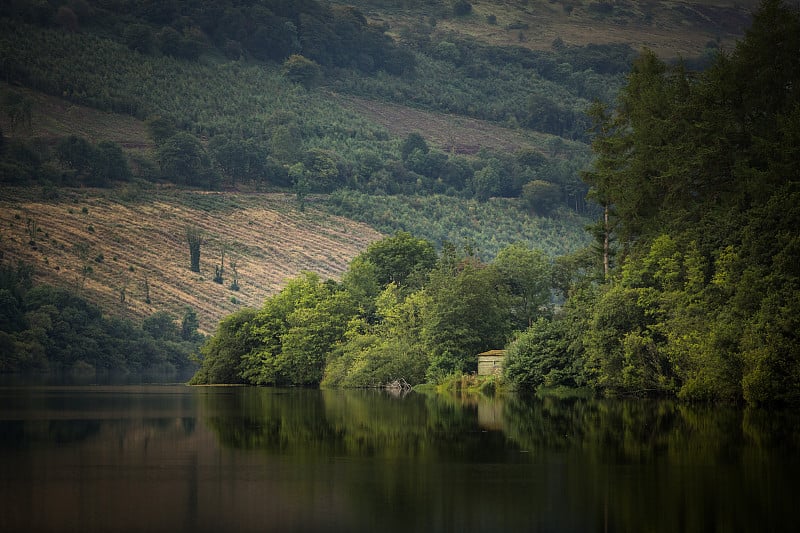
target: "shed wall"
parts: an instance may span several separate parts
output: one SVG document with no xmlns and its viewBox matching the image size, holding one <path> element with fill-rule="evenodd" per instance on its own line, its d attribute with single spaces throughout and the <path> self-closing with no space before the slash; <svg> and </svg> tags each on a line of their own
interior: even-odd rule
<svg viewBox="0 0 800 533">
<path fill-rule="evenodd" d="M 479 356 L 478 361 L 478 375 L 487 375 L 499 374 L 501 373 L 504 356 L 500 355 L 491 355 L 489 356 Z"/>
</svg>

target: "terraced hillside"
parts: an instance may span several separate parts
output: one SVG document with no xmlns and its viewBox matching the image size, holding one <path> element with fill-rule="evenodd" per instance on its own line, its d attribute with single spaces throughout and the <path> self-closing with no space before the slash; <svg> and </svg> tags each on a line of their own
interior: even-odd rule
<svg viewBox="0 0 800 533">
<path fill-rule="evenodd" d="M 300 212 L 292 195 L 275 193 L 269 194 L 204 193 L 157 189 L 142 191 L 129 188 L 116 191 L 82 190 L 59 190 L 57 199 L 42 199 L 42 189 L 3 188 L 0 192 L 0 251 L 4 263 L 11 264 L 21 261 L 34 266 L 36 281 L 77 288 L 109 313 L 143 317 L 162 309 L 179 316 L 187 305 L 198 312 L 202 331 L 212 331 L 219 319 L 243 306 L 259 306 L 266 296 L 277 291 L 287 279 L 304 270 L 316 272 L 325 278 L 337 278 L 346 268 L 350 260 L 381 234 L 361 224 L 324 214 L 311 206 Z M 206 241 L 201 248 L 201 273 L 190 272 L 186 227 L 200 228 Z M 213 282 L 215 266 L 220 264 L 222 251 L 226 249 L 224 283 Z M 238 273 L 239 291 L 230 290 L 233 261 Z"/>
</svg>

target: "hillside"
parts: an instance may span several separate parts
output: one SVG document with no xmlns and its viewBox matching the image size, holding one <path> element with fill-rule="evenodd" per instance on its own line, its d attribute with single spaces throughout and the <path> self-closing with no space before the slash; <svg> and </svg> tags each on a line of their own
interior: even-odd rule
<svg viewBox="0 0 800 533">
<path fill-rule="evenodd" d="M 302 269 L 337 278 L 353 257 L 364 250 L 367 244 L 385 234 L 404 228 L 438 243 L 445 238 L 460 244 L 466 241 L 491 254 L 517 239 L 561 253 L 585 244 L 581 229 L 586 220 L 570 217 L 561 222 L 527 216 L 507 203 L 479 206 L 472 202 L 431 198 L 422 205 L 420 198 L 388 197 L 374 206 L 347 198 L 346 203 L 312 202 L 312 208 L 301 213 L 294 194 L 286 192 L 258 193 L 246 185 L 220 192 L 184 191 L 167 185 L 155 186 L 140 181 L 111 190 L 3 186 L 0 195 L 1 220 L 0 257 L 7 265 L 22 261 L 35 267 L 38 282 L 78 289 L 112 315 L 143 317 L 164 309 L 179 317 L 187 304 L 197 310 L 203 331 L 210 332 L 221 317 L 243 306 L 259 307 L 266 296 L 273 294 Z M 0 128 L 11 133 L 8 137 L 53 145 L 72 134 L 94 141 L 110 140 L 122 146 L 131 159 L 148 158 L 155 148 L 143 121 L 128 116 L 97 110 L 28 89 L 0 84 L 1 89 L 26 96 L 32 102 L 30 126 L 11 128 L 7 114 L 0 114 Z M 338 95 L 330 95 L 397 136 L 424 130 L 433 146 L 450 151 L 469 152 L 488 147 L 511 151 L 546 142 L 549 136 L 505 128 L 484 121 Z M 202 250 L 202 275 L 191 274 L 184 230 L 188 225 L 204 228 L 209 242 Z M 229 291 L 230 269 L 223 286 L 212 282 L 222 245 L 227 246 L 226 265 L 237 260 L 241 291 Z M 38 227 L 35 247 L 29 244 L 28 218 Z M 145 303 L 145 278 L 149 285 L 151 304 Z M 83 280 L 83 267 L 92 266 L 92 273 Z M 89 246 L 83 259 L 79 242 Z M 491 234 L 491 241 L 481 242 L 482 233 Z M 366 221 L 360 224 L 347 219 L 347 215 Z M 125 304 L 119 301 L 124 290 Z"/>
<path fill-rule="evenodd" d="M 418 232 L 437 243 L 458 239 L 491 253 L 516 240 L 546 246 L 549 256 L 571 251 L 588 241 L 582 230 L 593 213 L 579 172 L 590 164 L 585 109 L 593 99 L 612 102 L 633 54 L 647 46 L 665 58 L 701 58 L 741 37 L 757 1 L 473 1 L 469 12 L 456 17 L 451 1 L 358 0 L 328 4 L 261 1 L 275 11 L 252 9 L 254 2 L 174 3 L 161 10 L 128 2 L 77 2 L 65 11 L 52 4 L 15 2 L 0 7 L 0 95 L 31 105 L 22 121 L 4 108 L 0 120 L 6 148 L 0 156 L 3 261 L 25 260 L 35 266 L 40 280 L 79 287 L 110 312 L 143 316 L 163 308 L 179 315 L 185 304 L 197 308 L 203 330 L 210 331 L 219 318 L 243 305 L 255 306 L 303 268 L 336 278 L 351 258 L 386 230 L 428 228 Z M 93 143 L 110 142 L 122 149 L 135 179 L 103 189 L 87 188 L 86 169 L 72 168 L 58 145 L 71 136 Z M 178 176 L 163 160 L 164 139 L 154 139 L 146 124 L 159 117 L 177 132 L 194 138 L 198 166 Z M 546 217 L 533 216 L 522 195 L 524 185 L 543 181 L 555 190 Z M 200 277 L 189 273 L 185 226 L 203 227 L 207 237 Z M 231 249 L 225 261 L 236 260 L 242 287 L 237 293 L 211 281 L 223 245 Z M 318 76 L 306 79 L 289 76 L 286 57 L 297 51 L 318 62 Z M 294 193 L 335 194 L 301 212 Z M 419 152 L 404 153 L 404 142 L 414 133 L 424 137 Z M 294 28 L 292 36 L 275 33 L 271 42 L 257 27 Z M 28 219 L 38 227 L 31 247 Z M 143 303 L 146 277 L 152 304 Z M 216 191 L 182 191 L 184 185 Z"/>
<path fill-rule="evenodd" d="M 412 133 L 424 134 L 427 141 L 433 146 L 448 153 L 473 155 L 483 149 L 512 153 L 527 149 L 546 151 L 554 136 L 526 130 L 509 128 L 492 122 L 457 115 L 426 110 L 391 103 L 344 95 L 332 94 L 332 98 L 344 107 L 355 110 L 364 117 L 384 128 L 394 137 L 402 138 Z"/>
<path fill-rule="evenodd" d="M 381 235 L 366 226 L 308 208 L 301 214 L 293 197 L 285 194 L 221 194 L 160 189 L 138 190 L 133 187 L 112 191 L 88 190 L 59 190 L 56 198 L 43 200 L 39 189 L 4 188 L 0 197 L 0 241 L 3 262 L 10 264 L 22 261 L 34 266 L 37 281 L 76 288 L 112 315 L 126 314 L 142 318 L 162 309 L 180 317 L 186 305 L 194 308 L 199 315 L 201 331 L 212 332 L 219 319 L 243 306 L 259 307 L 266 296 L 279 290 L 290 277 L 308 269 L 325 277 L 339 277 L 351 259 Z M 207 241 L 201 248 L 201 274 L 190 272 L 186 226 L 201 228 Z M 223 248 L 226 248 L 224 284 L 212 282 Z M 240 291 L 229 290 L 234 260 L 239 277 Z M 31 244 L 31 223 L 35 223 L 35 244 Z M 151 303 L 146 303 L 147 284 Z"/>
<path fill-rule="evenodd" d="M 607 1 L 583 0 L 516 0 L 472 1 L 471 14 L 454 18 L 440 2 L 404 2 L 408 9 L 397 8 L 397 2 L 377 0 L 346 2 L 361 7 L 373 23 L 389 25 L 394 36 L 401 38 L 420 22 L 420 13 L 436 20 L 436 32 L 442 34 L 453 33 L 478 40 L 494 46 L 519 46 L 534 50 L 549 50 L 557 38 L 567 45 L 581 46 L 616 43 L 628 44 L 637 51 L 647 46 L 666 59 L 701 56 L 711 41 L 729 49 L 750 24 L 752 12 L 759 6 L 759 0 L 728 1 L 724 0 L 692 0 L 672 1 L 658 0 L 636 1 L 623 0 Z"/>
<path fill-rule="evenodd" d="M 401 138 L 413 132 L 423 132 L 431 146 L 447 152 L 470 154 L 485 148 L 509 152 L 531 149 L 545 151 L 554 136 L 535 132 L 510 128 L 488 121 L 372 100 L 328 91 L 325 95 L 328 102 L 356 115 L 369 122 L 373 127 L 385 129 L 392 138 Z M 75 135 L 92 141 L 109 140 L 121 145 L 127 153 L 151 157 L 155 146 L 143 121 L 128 115 L 99 110 L 40 92 L 0 81 L 0 93 L 15 93 L 27 99 L 32 103 L 30 125 L 23 127 L 13 127 L 7 113 L 0 113 L 0 128 L 9 139 L 43 140 L 47 144 L 53 145 L 64 136 Z"/>
</svg>

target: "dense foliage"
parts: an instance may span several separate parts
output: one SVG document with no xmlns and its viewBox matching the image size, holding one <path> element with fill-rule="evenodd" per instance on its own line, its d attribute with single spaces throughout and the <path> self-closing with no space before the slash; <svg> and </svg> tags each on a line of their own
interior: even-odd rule
<svg viewBox="0 0 800 533">
<path fill-rule="evenodd" d="M 260 310 L 245 310 L 226 318 L 202 348 L 203 362 L 193 381 L 197 383 L 241 382 L 260 384 L 346 386 L 352 387 L 379 386 L 401 378 L 412 384 L 440 380 L 451 374 L 476 370 L 476 353 L 505 345 L 513 333 L 549 311 L 551 262 L 540 252 L 516 244 L 502 251 L 495 262 L 488 264 L 447 244 L 438 257 L 431 242 L 400 232 L 373 244 L 352 262 L 341 283 L 321 280 L 311 273 L 292 280 L 279 294 L 268 299 Z"/>
<path fill-rule="evenodd" d="M 405 244 L 414 238 L 401 234 L 379 244 L 353 262 L 342 284 L 307 283 L 306 298 L 279 296 L 258 313 L 261 323 L 274 323 L 258 341 L 257 350 L 217 352 L 203 367 L 222 359 L 240 364 L 259 352 L 258 368 L 270 368 L 283 348 L 299 340 L 282 325 L 293 312 L 317 313 L 324 330 L 304 326 L 304 346 L 313 346 L 313 378 L 288 382 L 370 387 L 401 377 L 413 382 L 442 380 L 450 374 L 474 371 L 477 352 L 509 344 L 504 374 L 510 384 L 524 391 L 544 386 L 585 386 L 610 395 L 673 395 L 684 399 L 795 403 L 800 400 L 800 279 L 797 228 L 800 223 L 799 161 L 800 119 L 800 11 L 771 0 L 763 3 L 747 36 L 731 54 L 720 54 L 709 69 L 701 74 L 665 64 L 646 50 L 636 61 L 613 111 L 599 104 L 594 108 L 596 165 L 585 176 L 603 210 L 603 221 L 594 229 L 601 245 L 551 262 L 521 245 L 501 250 L 490 265 L 445 243 L 435 265 L 402 270 L 417 274 L 391 279 L 376 262 L 381 257 L 416 262 L 419 254 Z M 410 141 L 409 154 L 419 150 L 419 139 Z M 567 298 L 556 308 L 553 303 L 559 292 Z M 375 253 L 377 249 L 395 250 L 397 254 Z M 281 302 L 294 302 L 285 314 Z"/>
<path fill-rule="evenodd" d="M 431 37 L 432 27 L 423 28 L 414 37 L 415 70 L 413 76 L 356 76 L 349 72 L 338 72 L 332 81 L 336 90 L 368 97 L 379 97 L 385 100 L 528 128 L 569 139 L 587 140 L 586 133 L 589 123 L 585 111 L 591 101 L 611 102 L 621 83 L 621 73 L 626 72 L 635 54 L 628 45 L 593 45 L 585 47 L 567 47 L 545 52 L 532 51 L 519 47 L 493 47 L 453 36 Z"/>
<path fill-rule="evenodd" d="M 569 254 L 589 244 L 592 238 L 583 230 L 591 219 L 565 210 L 551 217 L 537 216 L 521 206 L 518 200 L 495 198 L 483 203 L 473 199 L 461 199 L 438 195 L 391 195 L 370 195 L 354 191 L 337 191 L 326 200 L 326 206 L 334 213 L 367 223 L 385 234 L 392 234 L 397 231 L 406 231 L 433 242 L 439 250 L 447 242 L 471 248 L 471 252 L 487 262 L 495 257 L 499 251 L 512 243 L 520 242 L 532 248 L 541 250 L 551 257 Z"/>
<path fill-rule="evenodd" d="M 599 159 L 587 178 L 608 217 L 599 227 L 600 238 L 610 234 L 613 256 L 605 283 L 577 286 L 566 308 L 551 324 L 537 324 L 511 350 L 507 374 L 521 386 L 582 381 L 610 394 L 673 394 L 686 399 L 743 399 L 751 403 L 800 401 L 800 281 L 798 240 L 800 159 L 797 150 L 800 131 L 800 11 L 771 0 L 762 4 L 746 37 L 731 54 L 721 54 L 705 73 L 690 73 L 680 66 L 669 67 L 646 50 L 635 63 L 613 112 L 597 105 L 594 147 Z"/>
<path fill-rule="evenodd" d="M 72 291 L 65 289 L 33 284 L 30 269 L 24 266 L 12 267 L 4 265 L 0 269 L 0 373 L 21 372 L 93 372 L 136 373 L 146 372 L 181 373 L 196 367 L 190 356 L 204 338 L 197 333 L 198 321 L 193 310 L 188 308 L 180 323 L 167 312 L 156 312 L 138 325 L 128 320 L 104 316 L 100 309 Z"/>
<path fill-rule="evenodd" d="M 11 139 L 0 143 L 0 183 L 12 185 L 29 183 L 33 181 L 45 182 L 51 185 L 106 187 L 112 184 L 129 181 L 133 176 L 127 159 L 122 149 L 117 143 L 110 141 L 103 141 L 93 144 L 81 137 L 71 135 L 61 139 L 52 150 L 39 143 L 29 143 L 16 139 Z"/>
<path fill-rule="evenodd" d="M 693 72 L 684 64 L 668 65 L 647 50 L 636 59 L 623 85 L 632 55 L 626 46 L 555 47 L 547 53 L 487 46 L 434 30 L 431 18 L 393 39 L 356 9 L 314 1 L 138 2 L 134 1 L 52 2 L 5 2 L 0 9 L 0 67 L 6 83 L 2 110 L 11 131 L 0 132 L 0 182 L 103 186 L 137 176 L 208 189 L 247 183 L 257 187 L 293 187 L 302 203 L 310 193 L 332 193 L 325 205 L 339 213 L 366 221 L 385 231 L 410 230 L 373 246 L 354 261 L 341 284 L 301 275 L 258 310 L 244 310 L 226 319 L 205 346 L 197 382 L 239 381 L 264 384 L 367 386 L 402 377 L 415 383 L 473 369 L 476 352 L 509 343 L 506 378 L 521 390 L 546 385 L 589 386 L 602 393 L 626 395 L 663 394 L 685 398 L 797 402 L 800 398 L 798 227 L 800 119 L 800 12 L 776 0 L 765 0 L 746 38 L 730 53 L 720 53 L 704 72 Z M 77 345 L 73 340 L 85 337 L 129 339 L 154 339 L 164 316 L 141 328 L 106 320 L 73 295 L 46 288 L 24 289 L 15 281 L 3 290 L 4 352 L 13 356 L 10 368 L 127 365 L 133 368 L 178 363 L 159 347 L 147 361 L 120 361 L 129 346 L 110 353 L 107 343 Z M 525 150 L 518 153 L 441 151 L 416 132 L 398 139 L 354 111 L 341 93 L 474 117 L 577 141 L 569 151 Z M 32 104 L 14 84 L 96 108 L 146 119 L 154 150 L 129 166 L 121 146 L 69 136 L 50 143 L 16 134 L 30 128 Z M 584 237 L 569 238 L 559 225 L 580 220 L 561 216 L 568 209 L 603 217 L 591 230 L 598 247 L 549 263 L 534 247 L 549 255 L 571 252 Z M 434 2 L 436 16 L 468 16 L 468 2 Z M 591 159 L 579 148 L 590 126 L 596 160 L 581 183 L 577 174 Z M 526 234 L 528 246 L 506 248 L 505 243 Z M 583 202 L 587 189 L 600 210 Z M 595 100 L 588 119 L 582 113 Z"/>
</svg>

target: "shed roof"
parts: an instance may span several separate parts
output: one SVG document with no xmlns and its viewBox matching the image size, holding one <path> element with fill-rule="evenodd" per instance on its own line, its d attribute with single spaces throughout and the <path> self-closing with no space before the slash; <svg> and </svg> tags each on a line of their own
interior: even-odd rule
<svg viewBox="0 0 800 533">
<path fill-rule="evenodd" d="M 479 358 L 481 356 L 505 356 L 506 352 L 505 350 L 497 349 L 493 349 L 495 350 L 491 350 L 478 354 Z"/>
</svg>

